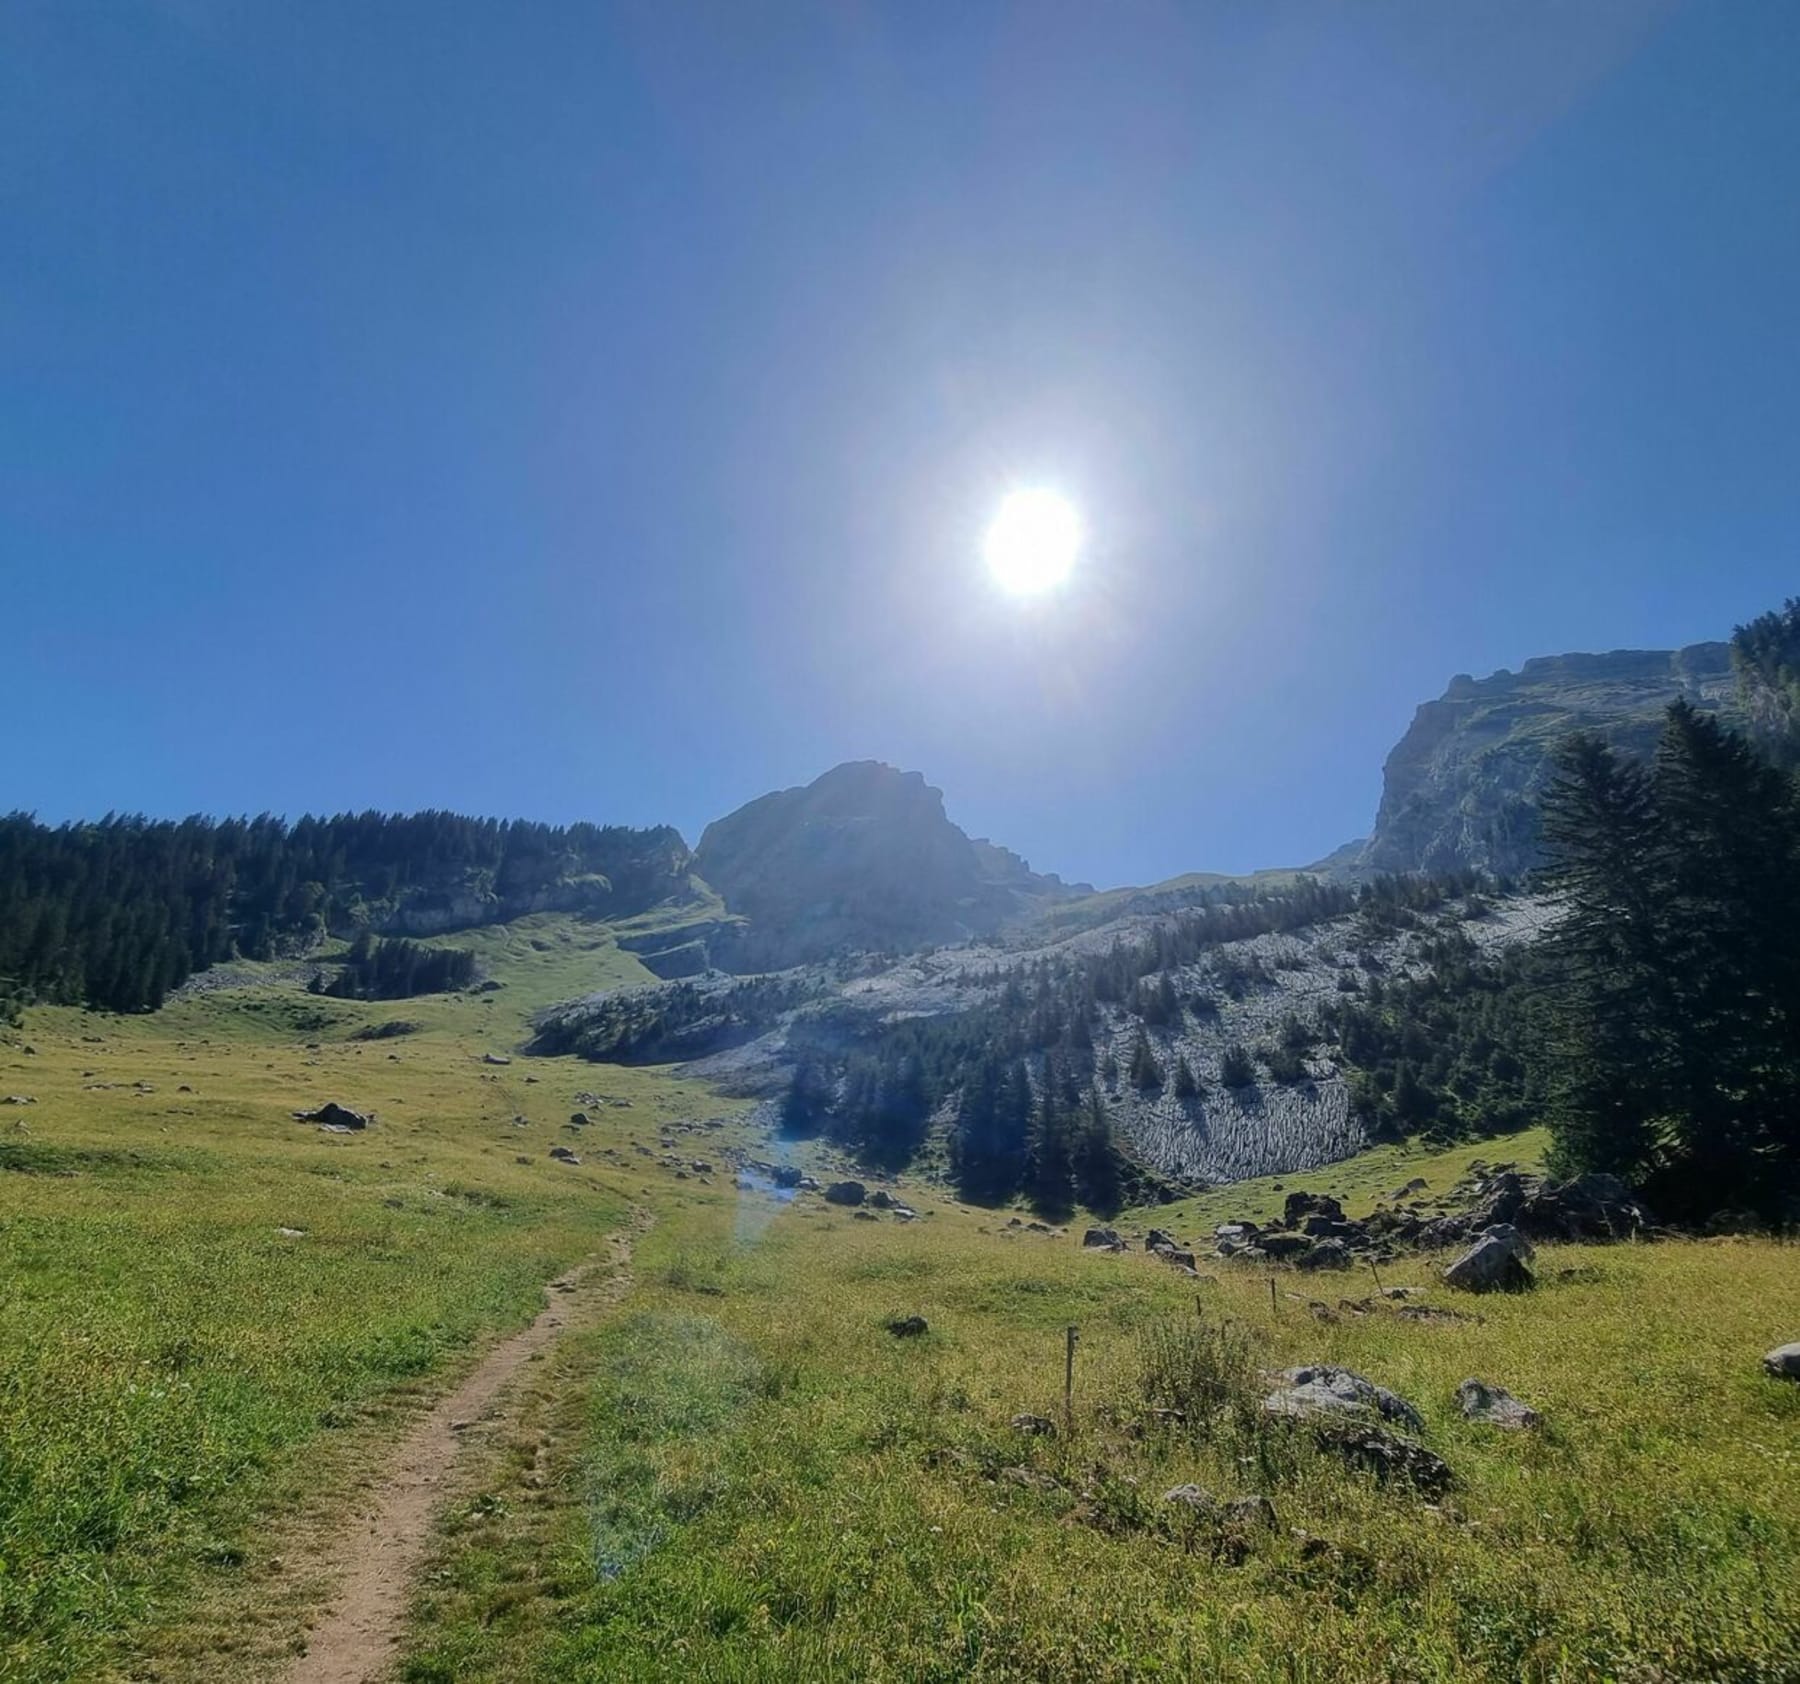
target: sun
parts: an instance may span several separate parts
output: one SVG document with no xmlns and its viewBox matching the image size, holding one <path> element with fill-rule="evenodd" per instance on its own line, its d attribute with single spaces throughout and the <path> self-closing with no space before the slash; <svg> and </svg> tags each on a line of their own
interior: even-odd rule
<svg viewBox="0 0 1800 1684">
<path fill-rule="evenodd" d="M 1081 521 L 1073 505 L 1058 493 L 1044 489 L 1021 489 L 1007 495 L 987 532 L 984 549 L 986 562 L 996 582 L 1009 593 L 1022 596 L 1043 594 L 1067 580 L 1080 550 L 1082 535 Z"/>
</svg>

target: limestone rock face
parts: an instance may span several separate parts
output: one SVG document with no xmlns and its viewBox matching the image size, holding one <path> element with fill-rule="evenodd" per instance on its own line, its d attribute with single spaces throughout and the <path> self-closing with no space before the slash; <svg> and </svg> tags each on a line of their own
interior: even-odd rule
<svg viewBox="0 0 1800 1684">
<path fill-rule="evenodd" d="M 918 775 L 867 760 L 841 765 L 804 787 L 767 794 L 708 826 L 694 858 L 697 872 L 723 897 L 729 910 L 747 920 L 712 958 L 729 969 L 766 969 L 814 960 L 844 948 L 903 951 L 992 931 L 1027 911 L 1073 892 L 1055 878 L 1034 873 L 1015 854 L 969 837 L 946 817 L 942 794 Z"/>
<path fill-rule="evenodd" d="M 1727 644 L 1714 641 L 1674 651 L 1623 651 L 1538 658 L 1481 680 L 1459 674 L 1440 699 L 1423 704 L 1384 767 L 1384 789 L 1373 833 L 1355 866 L 1359 872 L 1438 871 L 1470 866 L 1512 876 L 1536 864 L 1539 856 L 1538 802 L 1551 774 L 1551 751 L 1575 729 L 1591 730 L 1630 754 L 1647 758 L 1661 729 L 1663 709 L 1679 697 L 1707 709 L 1729 709 L 1735 705 L 1735 681 Z"/>
</svg>

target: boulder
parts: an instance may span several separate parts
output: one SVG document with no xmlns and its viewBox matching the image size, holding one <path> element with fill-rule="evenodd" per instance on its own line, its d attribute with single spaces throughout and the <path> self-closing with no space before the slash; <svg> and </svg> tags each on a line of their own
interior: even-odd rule
<svg viewBox="0 0 1800 1684">
<path fill-rule="evenodd" d="M 579 1165 L 582 1161 L 575 1153 L 568 1148 L 560 1146 L 550 1148 L 549 1155 L 553 1160 L 571 1165 Z"/>
<path fill-rule="evenodd" d="M 1293 1261 L 1311 1250 L 1315 1242 L 1308 1236 L 1296 1233 L 1272 1232 L 1260 1236 L 1260 1247 L 1268 1256 Z"/>
<path fill-rule="evenodd" d="M 1216 1242 L 1222 1245 L 1228 1241 L 1236 1243 L 1251 1243 L 1260 1231 L 1259 1225 L 1253 1222 L 1240 1220 L 1219 1224 L 1214 1231 Z"/>
<path fill-rule="evenodd" d="M 1468 1377 L 1457 1387 L 1457 1399 L 1463 1416 L 1467 1419 L 1511 1430 L 1530 1428 L 1538 1425 L 1541 1419 L 1537 1411 L 1519 1401 L 1503 1388 L 1488 1384 L 1478 1379 Z"/>
<path fill-rule="evenodd" d="M 1346 1270 L 1352 1267 L 1353 1259 L 1347 1244 L 1341 1238 L 1325 1238 L 1317 1241 L 1296 1259 L 1296 1266 L 1303 1271 L 1328 1270 Z"/>
<path fill-rule="evenodd" d="M 1084 1235 L 1083 1246 L 1087 1248 L 1122 1249 L 1123 1243 L 1117 1232 L 1110 1228 L 1088 1228 Z"/>
<path fill-rule="evenodd" d="M 1486 1230 L 1475 1243 L 1443 1272 L 1443 1280 L 1450 1286 L 1473 1292 L 1526 1290 L 1535 1285 L 1535 1277 L 1529 1265 L 1533 1250 L 1529 1241 L 1512 1226 L 1503 1224 Z"/>
<path fill-rule="evenodd" d="M 1327 1364 L 1317 1364 L 1284 1371 L 1274 1377 L 1281 1383 L 1264 1399 L 1264 1411 L 1273 1415 L 1312 1419 L 1320 1418 L 1381 1419 L 1404 1424 L 1415 1431 L 1423 1431 L 1423 1420 L 1414 1406 L 1396 1394 L 1347 1369 Z"/>
<path fill-rule="evenodd" d="M 823 1192 L 827 1202 L 844 1206 L 860 1206 L 865 1201 L 866 1191 L 862 1183 L 852 1180 L 828 1184 Z"/>
<path fill-rule="evenodd" d="M 776 1187 L 787 1190 L 798 1189 L 804 1178 L 800 1170 L 792 1165 L 778 1165 L 771 1171 L 771 1179 Z"/>
<path fill-rule="evenodd" d="M 1272 1501 L 1259 1493 L 1239 1497 L 1226 1503 L 1224 1511 L 1227 1521 L 1243 1529 L 1258 1528 L 1274 1530 L 1279 1522 Z"/>
<path fill-rule="evenodd" d="M 1195 1254 L 1190 1251 L 1171 1248 L 1161 1248 L 1154 1254 L 1171 1265 L 1185 1269 L 1191 1272 L 1196 1272 Z"/>
<path fill-rule="evenodd" d="M 572 1113 L 569 1119 L 568 1126 L 575 1129 L 590 1126 L 591 1120 L 585 1111 L 578 1111 Z"/>
<path fill-rule="evenodd" d="M 885 1324 L 887 1331 L 896 1337 L 904 1338 L 922 1336 L 928 1329 L 928 1323 L 924 1317 L 915 1314 L 901 1317 L 892 1317 Z"/>
<path fill-rule="evenodd" d="M 1315 1438 L 1320 1447 L 1375 1475 L 1379 1480 L 1402 1479 L 1428 1494 L 1439 1494 L 1455 1483 L 1452 1471 L 1442 1458 L 1414 1442 L 1372 1424 L 1356 1422 L 1326 1422 L 1315 1427 Z"/>
<path fill-rule="evenodd" d="M 1343 1220 L 1344 1213 L 1340 1201 L 1328 1195 L 1297 1191 L 1287 1195 L 1284 1205 L 1283 1221 L 1286 1226 L 1295 1227 L 1311 1216 L 1323 1216 L 1333 1220 Z"/>
<path fill-rule="evenodd" d="M 1156 1252 L 1176 1249 L 1176 1242 L 1172 1235 L 1162 1229 L 1152 1228 L 1146 1236 L 1144 1244 L 1147 1251 Z"/>
<path fill-rule="evenodd" d="M 308 1111 L 297 1111 L 292 1114 L 296 1120 L 315 1123 L 337 1131 L 361 1131 L 368 1127 L 371 1117 L 334 1102 L 328 1102 L 316 1109 Z"/>
<path fill-rule="evenodd" d="M 1763 1367 L 1770 1376 L 1800 1382 L 1800 1341 L 1781 1346 L 1767 1353 L 1763 1359 Z"/>
<path fill-rule="evenodd" d="M 868 1197 L 869 1204 L 878 1209 L 891 1209 L 896 1202 L 892 1194 L 884 1188 L 876 1188 Z"/>
</svg>

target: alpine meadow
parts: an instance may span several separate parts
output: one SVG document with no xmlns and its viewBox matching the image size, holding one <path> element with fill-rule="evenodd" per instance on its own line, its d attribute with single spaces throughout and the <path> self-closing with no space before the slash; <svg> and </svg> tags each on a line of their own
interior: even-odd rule
<svg viewBox="0 0 1800 1684">
<path fill-rule="evenodd" d="M 203 0 L 76 8 L 0 5 L 0 598 L 11 699 L 0 750 L 0 1684 L 1800 1684 L 1800 597 L 1789 593 L 1799 514 L 1799 11 L 1755 0 L 1295 7 L 867 4 L 230 7 Z"/>
</svg>

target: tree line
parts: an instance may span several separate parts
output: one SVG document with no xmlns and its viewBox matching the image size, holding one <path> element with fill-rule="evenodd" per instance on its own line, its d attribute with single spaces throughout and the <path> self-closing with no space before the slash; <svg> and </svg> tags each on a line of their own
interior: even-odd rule
<svg viewBox="0 0 1800 1684">
<path fill-rule="evenodd" d="M 338 998 L 372 999 L 397 999 L 467 988 L 477 977 L 477 960 L 473 950 L 435 947 L 401 938 L 381 939 L 366 931 L 356 937 L 332 976 L 316 972 L 310 991 Z"/>
<path fill-rule="evenodd" d="M 550 885 L 585 884 L 595 901 L 618 913 L 640 910 L 678 887 L 688 867 L 687 849 L 674 830 L 497 821 L 428 810 L 411 816 L 370 812 L 325 817 L 160 821 L 126 815 L 51 827 L 19 812 L 0 819 L 0 998 L 84 1004 L 119 1011 L 152 1009 L 193 972 L 234 957 L 261 959 L 307 950 L 327 933 L 379 927 L 410 894 L 466 898 L 496 913 Z"/>
</svg>

